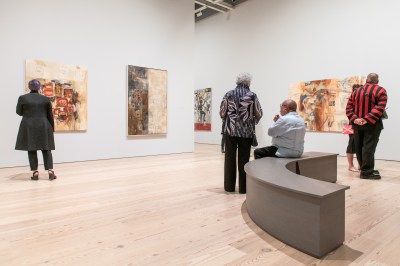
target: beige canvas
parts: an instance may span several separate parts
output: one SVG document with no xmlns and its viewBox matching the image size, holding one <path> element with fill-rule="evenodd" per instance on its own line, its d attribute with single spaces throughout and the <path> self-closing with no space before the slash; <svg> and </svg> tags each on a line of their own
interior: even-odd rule
<svg viewBox="0 0 400 266">
<path fill-rule="evenodd" d="M 154 69 L 128 65 L 128 136 L 147 135 L 167 134 L 167 71 L 165 70 Z"/>
<path fill-rule="evenodd" d="M 55 128 L 55 131 L 83 131 L 87 129 L 87 68 L 81 66 L 65 64 L 40 60 L 26 60 L 25 91 L 29 92 L 28 84 L 30 80 L 35 79 L 39 80 L 42 84 L 42 88 L 39 92 L 50 99 L 52 103 Z"/>
<path fill-rule="evenodd" d="M 359 76 L 353 76 L 340 79 L 336 78 L 330 79 L 318 80 L 296 83 L 289 86 L 289 98 L 294 100 L 297 102 L 299 115 L 305 120 L 307 129 L 308 131 L 329 132 L 341 132 L 344 125 L 349 123 L 345 110 L 347 102 L 352 92 L 352 88 L 354 84 L 358 84 L 363 85 L 365 82 L 365 77 Z"/>
</svg>

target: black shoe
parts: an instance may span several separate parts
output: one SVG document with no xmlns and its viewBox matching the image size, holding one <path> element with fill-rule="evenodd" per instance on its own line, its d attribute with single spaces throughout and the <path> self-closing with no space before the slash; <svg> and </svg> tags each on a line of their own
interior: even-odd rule
<svg viewBox="0 0 400 266">
<path fill-rule="evenodd" d="M 380 174 L 379 174 L 375 172 L 372 173 L 368 175 L 365 175 L 361 174 L 360 177 L 361 179 L 365 179 L 376 180 L 381 179 L 381 178 Z"/>
<path fill-rule="evenodd" d="M 373 170 L 374 175 L 375 174 L 379 174 L 378 175 L 381 173 L 377 170 Z"/>
<path fill-rule="evenodd" d="M 36 181 L 39 180 L 39 172 L 38 171 L 34 171 L 31 177 L 31 181 L 32 180 Z M 36 172 L 38 175 L 35 176 Z"/>
<path fill-rule="evenodd" d="M 48 170 L 49 178 L 50 181 L 52 181 L 57 178 L 57 177 L 54 172 L 53 170 Z"/>
</svg>

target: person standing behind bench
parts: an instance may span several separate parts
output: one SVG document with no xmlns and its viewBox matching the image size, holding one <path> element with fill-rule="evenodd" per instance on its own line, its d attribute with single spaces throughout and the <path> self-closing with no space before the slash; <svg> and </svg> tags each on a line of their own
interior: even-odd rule
<svg viewBox="0 0 400 266">
<path fill-rule="evenodd" d="M 54 123 L 52 111 L 52 104 L 48 98 L 38 93 L 38 90 L 42 87 L 39 81 L 34 79 L 29 82 L 28 86 L 31 91 L 30 93 L 20 96 L 16 108 L 16 113 L 22 117 L 17 137 L 15 149 L 28 151 L 28 155 L 30 166 L 32 172 L 31 180 L 39 180 L 37 149 L 42 151 L 45 170 L 48 170 L 49 180 L 51 181 L 56 178 L 53 168 L 53 160 L 51 150 L 55 150 L 54 135 Z"/>
<path fill-rule="evenodd" d="M 379 76 L 375 73 L 370 73 L 367 77 L 366 83 L 361 87 L 352 93 L 348 101 L 346 108 L 346 114 L 353 126 L 355 146 L 357 159 L 361 165 L 360 179 L 371 179 L 376 180 L 381 178 L 379 171 L 374 169 L 374 155 L 379 139 L 381 131 L 383 128 L 382 118 L 386 107 L 388 97 L 385 88 L 378 85 L 379 81 Z"/>
<path fill-rule="evenodd" d="M 355 148 L 354 134 L 352 133 L 353 134 L 348 134 L 349 138 L 348 144 L 346 150 L 346 155 L 348 163 L 348 170 L 354 172 L 359 172 L 360 168 L 360 163 L 358 163 L 358 171 L 355 167 L 353 162 L 354 160 Z M 363 85 L 358 84 L 354 84 L 352 87 L 352 92 L 361 87 Z M 351 126 L 351 123 L 348 124 Z"/>
<path fill-rule="evenodd" d="M 225 151 L 224 174 L 224 189 L 228 192 L 234 192 L 236 180 L 236 159 L 238 164 L 239 180 L 239 193 L 246 194 L 246 174 L 243 166 L 249 161 L 253 135 L 255 134 L 254 129 L 255 124 L 258 123 L 262 116 L 262 109 L 256 94 L 250 90 L 250 84 L 253 77 L 248 73 L 242 73 L 237 76 L 236 88 L 226 93 L 221 103 L 220 110 L 220 116 L 224 121 L 225 119 L 223 133 L 225 136 Z M 238 159 L 235 158 L 238 150 Z"/>
<path fill-rule="evenodd" d="M 297 105 L 295 101 L 289 99 L 282 102 L 280 106 L 280 116 L 276 114 L 273 120 L 274 122 L 268 130 L 268 135 L 272 137 L 272 146 L 269 146 L 262 148 L 255 149 L 254 154 L 255 159 L 259 159 L 265 157 L 287 157 L 296 158 L 302 156 L 304 148 L 304 140 L 306 128 L 304 120 L 296 113 Z"/>
</svg>

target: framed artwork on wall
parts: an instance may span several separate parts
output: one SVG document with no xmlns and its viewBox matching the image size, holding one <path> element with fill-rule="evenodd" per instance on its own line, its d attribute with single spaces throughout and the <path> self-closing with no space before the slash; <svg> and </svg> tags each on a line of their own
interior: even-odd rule
<svg viewBox="0 0 400 266">
<path fill-rule="evenodd" d="M 195 122 L 194 125 L 194 129 L 200 131 L 211 131 L 211 121 L 212 99 L 211 88 L 207 88 L 205 89 L 195 90 L 194 111 Z"/>
<path fill-rule="evenodd" d="M 128 136 L 153 135 L 163 135 L 167 134 L 167 71 L 157 69 L 128 65 L 128 102 L 127 106 L 128 118 Z"/>
<path fill-rule="evenodd" d="M 42 85 L 42 89 L 38 92 L 49 98 L 52 104 L 55 128 L 55 131 L 83 131 L 87 130 L 87 67 L 75 65 L 69 65 L 61 63 L 27 59 L 26 61 L 25 88 L 26 93 L 29 93 L 28 84 L 30 80 L 35 79 L 39 80 Z"/>
<path fill-rule="evenodd" d="M 326 132 L 342 132 L 343 125 L 348 125 L 349 121 L 346 115 L 346 108 L 347 102 L 352 92 L 353 85 L 358 84 L 363 85 L 367 78 L 363 76 L 351 76 L 341 79 L 336 78 L 303 82 L 290 85 L 289 90 L 289 98 L 296 101 L 298 106 L 297 110 L 299 114 L 305 121 L 307 131 Z"/>
</svg>

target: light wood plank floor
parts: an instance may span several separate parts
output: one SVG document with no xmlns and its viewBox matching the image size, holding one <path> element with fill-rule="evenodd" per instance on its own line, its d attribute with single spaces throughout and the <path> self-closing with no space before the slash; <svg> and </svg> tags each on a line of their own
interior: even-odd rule
<svg viewBox="0 0 400 266">
<path fill-rule="evenodd" d="M 380 181 L 360 180 L 356 173 L 348 172 L 345 157 L 338 158 L 338 183 L 352 186 L 346 193 L 346 232 L 344 245 L 321 260 L 306 255 L 275 239 L 258 228 L 249 217 L 246 211 L 246 196 L 235 193 L 224 193 L 223 188 L 223 158 L 219 146 L 197 144 L 194 153 L 57 164 L 55 168 L 59 178 L 50 183 L 42 170 L 39 182 L 29 180 L 30 173 L 28 167 L 5 168 L 0 170 L 0 265 L 226 265 L 400 265 L 400 162 L 386 161 L 376 161 L 377 167 L 384 178 Z"/>
</svg>

